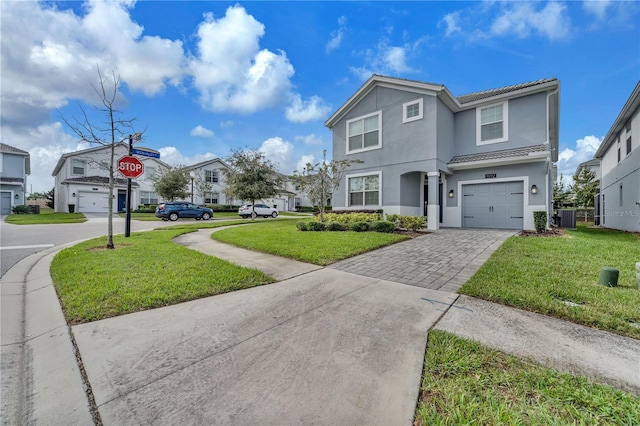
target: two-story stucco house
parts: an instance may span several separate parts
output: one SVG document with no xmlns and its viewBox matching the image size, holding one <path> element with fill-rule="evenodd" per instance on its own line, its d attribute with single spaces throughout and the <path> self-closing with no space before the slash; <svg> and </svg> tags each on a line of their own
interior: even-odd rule
<svg viewBox="0 0 640 426">
<path fill-rule="evenodd" d="M 358 159 L 364 161 L 349 168 L 343 182 L 332 198 L 334 209 L 383 209 L 385 213 L 428 216 L 428 229 L 436 229 L 440 226 L 521 229 L 534 229 L 533 211 L 546 211 L 549 216 L 552 206 L 553 163 L 557 161 L 559 122 L 559 80 L 551 78 L 455 97 L 444 85 L 373 75 L 324 123 L 333 133 L 333 160 Z"/>
<path fill-rule="evenodd" d="M 111 158 L 111 146 L 101 146 L 68 153 L 62 155 L 52 173 L 55 179 L 55 195 L 54 204 L 56 212 L 68 212 L 72 210 L 85 213 L 108 212 L 109 178 L 109 165 Z M 132 182 L 131 208 L 136 209 L 139 205 L 150 204 L 157 204 L 162 201 L 154 191 L 152 177 L 161 168 L 170 168 L 167 164 L 158 159 L 144 156 L 137 156 L 144 166 L 144 173 Z M 118 159 L 128 154 L 128 144 L 124 142 L 116 143 L 113 161 L 114 165 L 114 211 L 124 211 L 126 207 L 127 180 L 117 170 L 116 164 Z M 146 151 L 154 152 L 146 148 Z"/>
<path fill-rule="evenodd" d="M 599 201 L 601 216 L 600 225 L 604 227 L 635 232 L 640 232 L 640 85 L 639 81 L 595 154 L 595 159 L 599 160 L 601 176 Z"/>
<path fill-rule="evenodd" d="M 198 163 L 186 168 L 190 171 L 191 179 L 191 188 L 192 202 L 199 204 L 236 204 L 235 200 L 231 199 L 227 200 L 224 191 L 226 187 L 224 181 L 225 180 L 223 170 L 230 168 L 223 160 L 216 158 Z"/>
<path fill-rule="evenodd" d="M 25 196 L 27 185 L 27 180 L 26 176 L 30 174 L 30 156 L 28 152 L 0 142 L 0 214 L 5 215 L 10 214 L 13 206 L 25 204 Z"/>
</svg>

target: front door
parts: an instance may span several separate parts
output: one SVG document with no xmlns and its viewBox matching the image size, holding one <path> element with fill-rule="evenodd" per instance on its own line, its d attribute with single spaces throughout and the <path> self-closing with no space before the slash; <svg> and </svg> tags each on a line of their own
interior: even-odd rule
<svg viewBox="0 0 640 426">
<path fill-rule="evenodd" d="M 126 210 L 126 191 L 122 190 L 118 190 L 118 195 L 117 212 L 121 212 Z"/>
</svg>

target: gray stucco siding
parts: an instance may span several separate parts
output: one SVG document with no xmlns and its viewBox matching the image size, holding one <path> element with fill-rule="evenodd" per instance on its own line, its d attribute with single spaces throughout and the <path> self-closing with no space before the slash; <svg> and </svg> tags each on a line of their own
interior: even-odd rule
<svg viewBox="0 0 640 426">
<path fill-rule="evenodd" d="M 623 158 L 619 164 L 610 171 L 602 176 L 601 185 L 601 192 L 604 196 L 604 227 L 636 232 L 640 232 L 640 205 L 635 203 L 640 201 L 640 149 L 633 149 L 631 154 Z M 622 205 L 620 205 L 620 186 L 622 186 Z"/>
<path fill-rule="evenodd" d="M 8 177 L 24 177 L 25 156 L 3 152 L 2 155 L 2 175 Z"/>
<path fill-rule="evenodd" d="M 456 171 L 453 175 L 447 177 L 447 184 L 444 190 L 446 195 L 452 188 L 455 194 L 454 198 L 445 197 L 447 207 L 457 207 L 459 198 L 458 193 L 459 183 L 465 184 L 468 181 L 480 181 L 488 183 L 500 180 L 507 180 L 511 178 L 519 178 L 524 176 L 528 177 L 528 187 L 523 190 L 529 191 L 528 201 L 528 205 L 547 205 L 545 194 L 547 185 L 546 166 L 544 161 L 537 162 L 493 167 L 490 166 L 482 168 Z M 537 194 L 530 194 L 530 187 L 535 184 L 538 190 Z M 485 174 L 496 174 L 496 179 L 485 178 Z"/>
<path fill-rule="evenodd" d="M 476 108 L 460 112 L 455 115 L 455 155 L 471 154 L 538 145 L 546 141 L 546 96 L 544 92 L 514 99 L 508 100 L 508 141 L 481 145 L 476 145 Z"/>
<path fill-rule="evenodd" d="M 454 113 L 438 98 L 437 103 L 437 149 L 436 156 L 443 161 L 446 162 L 450 161 L 455 155 L 454 131 L 455 127 L 454 118 Z"/>
</svg>

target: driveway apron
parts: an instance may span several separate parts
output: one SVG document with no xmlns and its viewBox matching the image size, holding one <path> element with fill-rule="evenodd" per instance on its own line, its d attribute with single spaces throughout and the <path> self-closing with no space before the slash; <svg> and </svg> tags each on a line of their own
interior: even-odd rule
<svg viewBox="0 0 640 426">
<path fill-rule="evenodd" d="M 515 234 L 516 231 L 474 229 L 454 229 L 444 228 L 423 236 L 344 260 L 331 265 L 330 268 L 365 276 L 378 278 L 420 287 L 450 292 L 456 292 L 480 267 L 507 238 Z"/>
</svg>

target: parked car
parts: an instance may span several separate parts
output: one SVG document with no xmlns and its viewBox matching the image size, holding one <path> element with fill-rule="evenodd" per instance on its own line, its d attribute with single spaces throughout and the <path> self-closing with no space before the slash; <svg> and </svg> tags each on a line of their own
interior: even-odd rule
<svg viewBox="0 0 640 426">
<path fill-rule="evenodd" d="M 270 207 L 264 204 L 255 204 L 255 214 L 253 213 L 253 209 L 252 204 L 247 204 L 239 207 L 238 214 L 243 218 L 248 218 L 254 215 L 253 217 L 262 216 L 266 218 L 270 216 L 274 218 L 278 217 L 278 212 L 276 208 Z"/>
<path fill-rule="evenodd" d="M 213 216 L 213 210 L 205 207 L 201 207 L 189 202 L 166 202 L 158 205 L 155 212 L 155 216 L 161 218 L 165 221 L 170 220 L 175 221 L 179 218 L 194 218 L 197 220 L 210 220 Z"/>
</svg>

